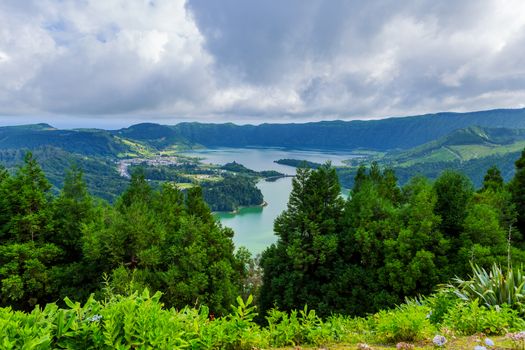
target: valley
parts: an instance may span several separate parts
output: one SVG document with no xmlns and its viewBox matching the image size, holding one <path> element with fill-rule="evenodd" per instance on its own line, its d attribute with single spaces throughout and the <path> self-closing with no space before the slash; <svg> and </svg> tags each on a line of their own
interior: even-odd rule
<svg viewBox="0 0 525 350">
<path fill-rule="evenodd" d="M 123 192 L 133 172 L 140 171 L 155 189 L 168 181 L 184 191 L 198 184 L 203 190 L 204 198 L 223 224 L 234 229 L 236 244 L 246 246 L 253 252 L 260 252 L 273 241 L 273 221 L 285 209 L 292 181 L 284 176 L 294 176 L 296 167 L 304 163 L 313 169 L 328 161 L 335 167 L 343 188 L 351 189 L 359 166 L 374 163 L 394 170 L 401 186 L 416 174 L 435 180 L 444 169 L 457 170 L 467 174 L 476 187 L 480 186 L 486 169 L 494 165 L 500 169 L 504 179 L 508 180 L 514 175 L 514 163 L 525 146 L 525 130 L 516 127 L 525 124 L 525 110 L 497 110 L 462 114 L 440 114 L 418 117 L 394 118 L 377 121 L 327 122 L 282 125 L 238 126 L 231 124 L 212 125 L 193 123 L 183 123 L 173 126 L 145 123 L 118 130 L 81 129 L 60 130 L 44 124 L 0 128 L 0 163 L 13 172 L 22 161 L 25 150 L 31 150 L 42 165 L 56 193 L 61 188 L 66 170 L 72 165 L 82 168 L 90 192 L 96 196 L 112 202 Z M 418 129 L 423 125 L 431 125 L 424 132 Z M 224 136 L 219 143 L 215 136 L 219 134 Z M 394 132 L 399 128 L 404 131 L 401 135 Z M 368 133 L 379 136 L 370 139 Z M 328 144 L 327 139 L 338 142 Z M 347 137 L 338 136 L 343 131 Z M 511 122 L 515 127 L 507 128 Z"/>
</svg>

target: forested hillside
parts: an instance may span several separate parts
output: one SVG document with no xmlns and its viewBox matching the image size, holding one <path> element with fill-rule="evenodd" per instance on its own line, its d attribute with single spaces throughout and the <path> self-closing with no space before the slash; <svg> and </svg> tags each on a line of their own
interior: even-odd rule
<svg viewBox="0 0 525 350">
<path fill-rule="evenodd" d="M 180 123 L 173 127 L 175 133 L 182 139 L 209 147 L 244 147 L 248 146 L 269 147 L 284 147 L 296 149 L 316 149 L 351 150 L 359 148 L 380 150 L 405 149 L 417 146 L 444 136 L 455 130 L 470 126 L 520 128 L 525 128 L 525 108 L 514 110 L 497 110 L 463 113 L 442 113 L 420 116 L 363 121 L 330 121 L 299 124 L 277 124 L 245 125 L 241 126 L 230 123 L 224 124 Z"/>
<path fill-rule="evenodd" d="M 199 145 L 210 147 L 244 147 L 248 146 L 267 147 L 281 147 L 297 149 L 322 149 L 339 150 L 370 149 L 379 150 L 408 149 L 441 138 L 456 130 L 473 126 L 492 128 L 525 128 L 525 109 L 494 110 L 464 113 L 440 113 L 420 116 L 393 118 L 379 120 L 329 121 L 306 123 L 246 125 L 224 124 L 182 123 L 172 126 L 144 123 L 113 131 L 94 129 L 59 130 L 45 124 L 11 127 L 0 127 L 0 148 L 22 148 L 31 149 L 45 145 L 60 147 L 67 151 L 89 155 L 122 156 L 151 151 L 182 149 Z"/>
</svg>

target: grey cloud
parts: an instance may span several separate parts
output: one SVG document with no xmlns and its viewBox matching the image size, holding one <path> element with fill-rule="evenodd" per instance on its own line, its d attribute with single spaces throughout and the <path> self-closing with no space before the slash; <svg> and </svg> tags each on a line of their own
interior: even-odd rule
<svg viewBox="0 0 525 350">
<path fill-rule="evenodd" d="M 383 116 L 447 110 L 472 110 L 484 108 L 521 106 L 525 98 L 525 69 L 521 61 L 525 51 L 525 6 L 521 0 L 510 0 L 504 4 L 497 0 L 437 1 L 426 0 L 411 2 L 388 0 L 369 1 L 345 0 L 277 0 L 257 1 L 235 0 L 159 0 L 147 2 L 130 2 L 126 0 L 110 0 L 99 2 L 45 0 L 37 1 L 6 0 L 0 3 L 0 22 L 5 24 L 0 33 L 0 114 L 24 115 L 33 114 L 70 115 L 77 118 L 142 115 L 145 119 L 168 120 L 175 115 L 204 120 L 233 119 L 332 118 Z"/>
</svg>

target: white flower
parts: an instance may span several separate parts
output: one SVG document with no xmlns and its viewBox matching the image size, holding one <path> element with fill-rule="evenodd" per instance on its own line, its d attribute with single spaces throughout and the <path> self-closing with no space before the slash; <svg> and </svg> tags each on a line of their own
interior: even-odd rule
<svg viewBox="0 0 525 350">
<path fill-rule="evenodd" d="M 486 338 L 485 341 L 485 345 L 489 347 L 491 347 L 495 346 L 495 344 L 493 340 L 489 338 Z"/>
<path fill-rule="evenodd" d="M 474 350 L 487 350 L 486 347 L 479 345 L 478 345 L 474 347 Z"/>
</svg>

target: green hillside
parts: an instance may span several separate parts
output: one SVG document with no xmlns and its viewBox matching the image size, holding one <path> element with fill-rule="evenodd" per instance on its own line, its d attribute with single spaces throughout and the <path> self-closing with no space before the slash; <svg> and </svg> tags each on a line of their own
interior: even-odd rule
<svg viewBox="0 0 525 350">
<path fill-rule="evenodd" d="M 415 164 L 427 163 L 450 162 L 458 161 L 464 162 L 491 156 L 498 156 L 521 151 L 525 146 L 525 129 L 487 128 L 474 126 L 457 130 L 446 136 L 439 139 L 405 151 L 395 151 L 387 153 L 380 159 L 383 163 L 403 167 L 409 167 Z"/>
<path fill-rule="evenodd" d="M 103 157 L 84 156 L 68 152 L 60 148 L 48 146 L 33 149 L 33 155 L 42 166 L 47 178 L 53 186 L 54 191 L 56 194 L 63 185 L 67 170 L 73 165 L 83 170 L 85 180 L 90 193 L 95 196 L 102 198 L 111 202 L 121 193 L 128 184 L 128 179 L 122 178 L 118 173 L 115 163 L 111 159 Z M 6 167 L 13 174 L 23 162 L 26 149 L 0 149 L 0 165 Z"/>
<path fill-rule="evenodd" d="M 46 124 L 39 124 L 35 125 L 30 125 L 11 127 L 0 127 L 0 149 L 35 149 L 44 146 L 51 146 L 59 148 L 69 152 L 93 156 L 116 156 L 130 151 L 130 147 L 107 131 L 95 129 L 67 130 L 62 130 L 56 129 Z"/>
</svg>

